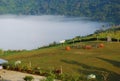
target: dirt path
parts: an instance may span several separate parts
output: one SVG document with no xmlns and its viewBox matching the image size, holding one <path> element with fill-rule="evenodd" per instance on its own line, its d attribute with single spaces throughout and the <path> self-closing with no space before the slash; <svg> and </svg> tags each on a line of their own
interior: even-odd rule
<svg viewBox="0 0 120 81">
<path fill-rule="evenodd" d="M 33 76 L 34 77 L 34 81 L 39 81 L 45 78 L 45 77 L 35 75 L 24 73 L 14 71 L 4 70 L 0 70 L 0 81 L 25 81 L 23 79 L 23 77 L 28 76 Z M 3 77 L 3 80 L 2 79 Z"/>
</svg>

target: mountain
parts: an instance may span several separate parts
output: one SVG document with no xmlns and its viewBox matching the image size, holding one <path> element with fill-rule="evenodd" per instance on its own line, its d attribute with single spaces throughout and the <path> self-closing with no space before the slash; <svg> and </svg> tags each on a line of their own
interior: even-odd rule
<svg viewBox="0 0 120 81">
<path fill-rule="evenodd" d="M 18 14 L 29 15 L 44 15 L 42 14 L 47 15 L 45 14 L 53 15 L 57 15 L 74 16 L 80 16 L 91 17 L 93 19 L 100 21 L 105 21 L 117 23 L 119 24 L 120 22 L 120 0 L 0 0 L 0 14 L 15 14 L 20 15 Z"/>
</svg>

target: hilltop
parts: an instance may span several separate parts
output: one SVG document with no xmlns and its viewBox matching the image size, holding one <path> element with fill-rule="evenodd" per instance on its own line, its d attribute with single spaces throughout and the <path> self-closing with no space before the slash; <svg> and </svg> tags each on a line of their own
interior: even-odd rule
<svg viewBox="0 0 120 81">
<path fill-rule="evenodd" d="M 70 44 L 84 42 L 97 41 L 98 42 L 102 41 L 105 42 L 103 41 L 116 42 L 120 42 L 120 26 L 118 26 L 120 25 L 116 26 L 112 25 L 114 26 L 108 27 L 108 28 L 104 26 L 98 30 L 97 30 L 92 34 L 84 36 L 77 36 L 71 39 L 67 39 L 65 40 L 65 44 Z M 52 47 L 59 45 L 59 43 L 54 42 L 52 43 L 47 46 L 43 46 L 42 48 L 49 47 L 54 46 Z"/>
</svg>

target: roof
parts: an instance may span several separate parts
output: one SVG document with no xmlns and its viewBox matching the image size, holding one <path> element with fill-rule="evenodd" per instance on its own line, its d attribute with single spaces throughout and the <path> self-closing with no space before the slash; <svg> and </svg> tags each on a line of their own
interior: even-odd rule
<svg viewBox="0 0 120 81">
<path fill-rule="evenodd" d="M 0 59 L 0 64 L 7 63 L 9 61 L 2 59 Z"/>
</svg>

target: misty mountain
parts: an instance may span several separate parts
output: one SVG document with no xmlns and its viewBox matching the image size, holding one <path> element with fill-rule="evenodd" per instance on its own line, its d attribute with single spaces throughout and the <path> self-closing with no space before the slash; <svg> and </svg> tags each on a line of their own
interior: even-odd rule
<svg viewBox="0 0 120 81">
<path fill-rule="evenodd" d="M 79 16 L 79 17 L 81 16 L 90 17 L 96 20 L 101 21 L 107 21 L 116 23 L 120 23 L 120 0 L 0 0 L 0 14 L 14 14 L 21 15 L 19 14 L 26 15 L 44 15 L 42 14 L 47 15 L 45 14 L 52 15 L 57 15 L 74 16 Z"/>
</svg>

